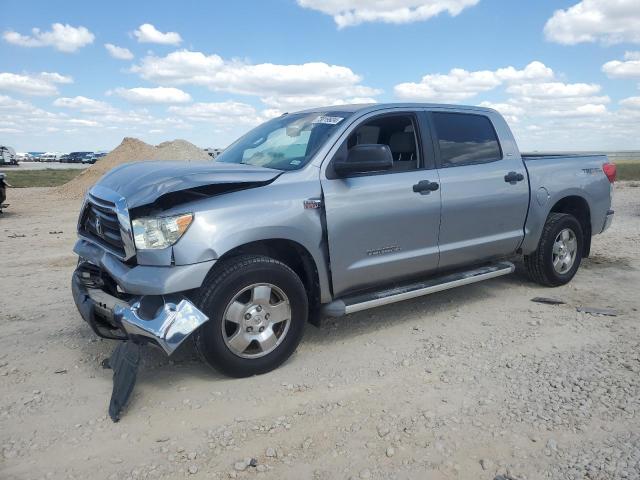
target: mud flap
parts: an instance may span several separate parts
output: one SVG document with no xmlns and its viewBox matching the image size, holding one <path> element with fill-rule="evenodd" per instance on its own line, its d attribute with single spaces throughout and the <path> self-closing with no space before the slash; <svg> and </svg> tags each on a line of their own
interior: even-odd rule
<svg viewBox="0 0 640 480">
<path fill-rule="evenodd" d="M 113 422 L 118 422 L 120 419 L 120 414 L 132 393 L 136 382 L 138 369 L 140 361 L 142 345 L 131 341 L 126 341 L 118 344 L 112 353 L 109 359 L 103 361 L 103 367 L 113 369 L 113 388 L 109 408 L 109 414 Z"/>
</svg>

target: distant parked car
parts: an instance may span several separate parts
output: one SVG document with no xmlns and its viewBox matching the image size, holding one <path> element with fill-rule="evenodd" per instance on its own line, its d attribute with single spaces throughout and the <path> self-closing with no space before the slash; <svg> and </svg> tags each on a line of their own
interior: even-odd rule
<svg viewBox="0 0 640 480">
<path fill-rule="evenodd" d="M 61 154 L 56 152 L 47 152 L 45 153 L 39 157 L 41 162 L 56 162 L 60 160 Z"/>
<path fill-rule="evenodd" d="M 99 153 L 93 153 L 83 158 L 82 161 L 83 164 L 92 164 L 96 163 L 96 161 L 103 157 L 107 155 L 107 153 L 106 152 L 103 152 Z"/>
<path fill-rule="evenodd" d="M 31 156 L 32 161 L 38 162 L 41 161 L 41 156 L 46 152 L 36 152 L 32 151 L 26 153 Z"/>
<path fill-rule="evenodd" d="M 88 152 L 84 151 L 86 152 L 72 152 L 67 155 L 66 163 L 85 163 L 83 159 L 88 158 L 93 155 L 93 152 Z"/>
<path fill-rule="evenodd" d="M 16 154 L 16 158 L 18 162 L 29 162 L 34 161 L 33 157 L 30 153 L 24 152 L 19 152 L 17 153 Z"/>
<path fill-rule="evenodd" d="M 82 163 L 85 164 L 95 164 L 98 159 L 102 158 L 105 154 L 92 154 L 88 156 L 87 156 L 82 159 Z"/>
</svg>

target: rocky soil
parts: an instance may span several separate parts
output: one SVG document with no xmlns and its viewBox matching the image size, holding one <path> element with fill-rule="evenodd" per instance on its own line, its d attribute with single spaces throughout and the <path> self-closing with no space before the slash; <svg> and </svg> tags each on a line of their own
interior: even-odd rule
<svg viewBox="0 0 640 480">
<path fill-rule="evenodd" d="M 79 200 L 65 199 L 47 189 L 9 190 L 10 207 L 0 219 L 0 285 L 0 479 L 154 479 L 158 478 L 241 479 L 636 479 L 640 476 L 640 189 L 629 183 L 616 186 L 614 224 L 606 234 L 594 238 L 592 253 L 571 284 L 555 289 L 540 288 L 518 274 L 324 322 L 321 328 L 309 327 L 299 350 L 285 365 L 270 374 L 242 380 L 224 378 L 201 364 L 188 344 L 169 360 L 152 348 L 145 350 L 137 387 L 122 420 L 114 425 L 106 414 L 112 385 L 111 371 L 100 368 L 100 361 L 109 355 L 115 343 L 97 338 L 81 320 L 70 297 L 69 280 L 76 260 L 71 252 Z M 600 316 L 576 312 L 578 306 L 615 308 L 618 316 Z M 530 302 L 534 296 L 558 297 L 568 303 L 556 306 Z"/>
</svg>

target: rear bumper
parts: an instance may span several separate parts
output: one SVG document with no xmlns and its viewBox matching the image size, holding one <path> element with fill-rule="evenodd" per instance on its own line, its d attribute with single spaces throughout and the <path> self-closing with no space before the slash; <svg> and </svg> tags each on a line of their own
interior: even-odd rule
<svg viewBox="0 0 640 480">
<path fill-rule="evenodd" d="M 104 338 L 123 340 L 131 340 L 137 343 L 152 343 L 162 348 L 167 355 L 171 355 L 189 336 L 203 324 L 208 321 L 208 317 L 186 298 L 180 295 L 158 296 L 137 296 L 124 299 L 113 296 L 100 287 L 100 281 L 81 265 L 73 274 L 72 283 L 72 291 L 75 303 L 82 317 L 91 327 L 96 334 Z"/>
<path fill-rule="evenodd" d="M 605 232 L 610 226 L 612 223 L 614 216 L 614 211 L 612 210 L 608 210 L 605 219 L 601 233 Z"/>
</svg>

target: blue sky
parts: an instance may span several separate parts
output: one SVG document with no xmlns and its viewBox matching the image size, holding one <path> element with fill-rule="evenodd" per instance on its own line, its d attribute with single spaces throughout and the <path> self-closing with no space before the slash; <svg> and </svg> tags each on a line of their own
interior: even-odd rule
<svg viewBox="0 0 640 480">
<path fill-rule="evenodd" d="M 484 0 L 296 0 L 213 2 L 180 1 L 79 2 L 24 1 L 3 0 L 0 6 L 0 143 L 12 145 L 19 151 L 111 149 L 125 136 L 135 136 L 152 143 L 183 137 L 201 146 L 225 146 L 252 126 L 279 113 L 314 106 L 352 102 L 416 101 L 488 105 L 506 115 L 522 149 L 640 149 L 640 3 L 636 0 L 539 0 L 535 2 Z"/>
</svg>

